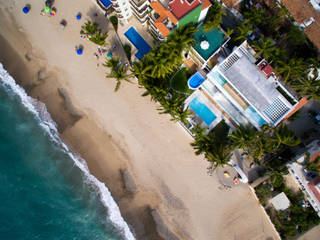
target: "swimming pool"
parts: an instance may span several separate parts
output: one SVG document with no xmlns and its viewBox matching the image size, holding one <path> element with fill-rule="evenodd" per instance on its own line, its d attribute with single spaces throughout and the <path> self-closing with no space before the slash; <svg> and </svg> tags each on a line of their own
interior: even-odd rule
<svg viewBox="0 0 320 240">
<path fill-rule="evenodd" d="M 194 90 L 198 88 L 203 82 L 206 79 L 198 72 L 196 73 L 189 78 L 188 83 L 189 88 Z"/>
<path fill-rule="evenodd" d="M 249 114 L 252 119 L 259 125 L 259 127 L 266 123 L 264 119 L 258 114 L 252 106 L 249 106 L 245 111 Z"/>
<path fill-rule="evenodd" d="M 196 97 L 190 102 L 189 107 L 205 122 L 207 126 L 211 126 L 210 125 L 216 118 L 215 114 L 211 112 L 211 110 L 203 103 Z"/>
<path fill-rule="evenodd" d="M 100 0 L 98 1 L 104 8 L 108 9 L 112 4 L 110 0 Z"/>
<path fill-rule="evenodd" d="M 135 29 L 134 27 L 130 27 L 125 33 L 125 35 L 130 41 L 138 50 L 138 51 L 135 55 L 140 61 L 146 53 L 147 54 L 151 49 L 150 45 L 147 43 Z"/>
</svg>

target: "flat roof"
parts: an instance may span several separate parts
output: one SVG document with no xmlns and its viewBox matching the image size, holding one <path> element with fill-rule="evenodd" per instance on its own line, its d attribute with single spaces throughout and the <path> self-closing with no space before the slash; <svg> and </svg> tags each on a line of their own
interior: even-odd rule
<svg viewBox="0 0 320 240">
<path fill-rule="evenodd" d="M 198 26 L 198 31 L 194 34 L 195 42 L 192 46 L 200 55 L 205 61 L 208 60 L 217 49 L 222 46 L 225 41 L 225 37 L 224 33 L 220 32 L 219 29 L 214 29 L 207 32 L 204 31 L 202 25 Z M 202 49 L 201 47 L 201 43 L 202 41 L 206 41 L 210 44 L 209 45 L 208 49 Z"/>
<path fill-rule="evenodd" d="M 254 64 L 250 62 L 248 58 L 242 55 L 228 70 L 222 72 L 227 78 L 230 82 L 249 102 L 252 105 L 259 111 L 262 112 L 279 97 L 282 96 L 276 89 L 275 84 L 270 80 L 265 77 L 257 68 Z"/>
<path fill-rule="evenodd" d="M 171 11 L 176 18 L 180 19 L 197 7 L 203 3 L 199 0 L 174 0 L 169 3 L 171 10 Z"/>
</svg>

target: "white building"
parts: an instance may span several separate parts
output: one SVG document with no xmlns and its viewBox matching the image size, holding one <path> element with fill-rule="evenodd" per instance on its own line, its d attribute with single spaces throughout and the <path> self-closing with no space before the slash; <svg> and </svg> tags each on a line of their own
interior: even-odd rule
<svg viewBox="0 0 320 240">
<path fill-rule="evenodd" d="M 114 8 L 116 12 L 119 19 L 120 20 L 125 20 L 123 21 L 128 22 L 128 20 L 132 15 L 132 11 L 130 1 L 126 0 L 111 0 L 113 8 Z"/>
<path fill-rule="evenodd" d="M 305 159 L 306 155 L 303 154 L 297 157 L 296 162 L 291 163 L 287 165 L 290 173 L 296 183 L 305 195 L 311 205 L 317 213 L 320 218 L 320 176 L 316 176 L 316 175 L 305 170 L 303 166 Z M 310 154 L 310 161 L 313 161 L 315 158 L 320 156 L 320 146 L 317 140 L 307 146 L 307 150 Z"/>
<path fill-rule="evenodd" d="M 199 84 L 196 91 L 186 99 L 186 103 L 195 113 L 205 121 L 209 129 L 215 126 L 220 116 L 232 123 L 234 126 L 251 124 L 258 129 L 264 124 L 276 126 L 298 107 L 299 103 L 297 99 L 281 82 L 271 66 L 264 60 L 257 63 L 254 50 L 245 41 L 238 47 L 224 60 L 213 68 Z M 189 79 L 189 88 L 194 79 Z"/>
<path fill-rule="evenodd" d="M 130 0 L 131 7 L 132 11 L 132 14 L 139 20 L 142 25 L 145 25 L 147 22 L 149 10 L 149 4 L 150 6 L 149 0 Z"/>
</svg>

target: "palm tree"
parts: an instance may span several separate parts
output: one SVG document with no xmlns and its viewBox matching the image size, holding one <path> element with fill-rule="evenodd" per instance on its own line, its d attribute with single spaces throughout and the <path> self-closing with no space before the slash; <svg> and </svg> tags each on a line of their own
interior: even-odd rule
<svg viewBox="0 0 320 240">
<path fill-rule="evenodd" d="M 126 70 L 124 66 L 120 64 L 120 59 L 118 58 L 111 58 L 104 64 L 103 65 L 107 67 L 111 68 L 111 71 L 108 75 L 107 73 L 107 77 L 111 77 L 116 79 L 117 83 L 115 88 L 114 91 L 118 91 L 120 87 L 121 83 L 122 80 L 129 82 L 131 82 L 129 78 L 133 76 L 132 75 L 126 73 Z"/>
<path fill-rule="evenodd" d="M 318 100 L 320 99 L 320 80 L 318 79 L 318 75 L 312 76 L 314 77 L 306 75 L 305 77 L 301 79 L 297 79 L 291 83 L 291 85 L 292 89 L 296 91 L 300 94 L 304 96 L 309 96 L 307 97 L 312 98 Z"/>
<path fill-rule="evenodd" d="M 265 21 L 265 16 L 266 16 L 264 8 L 254 8 L 247 11 L 244 13 L 244 17 L 250 21 L 253 25 L 257 27 L 259 25 Z"/>
<path fill-rule="evenodd" d="M 248 35 L 253 32 L 252 31 L 250 24 L 249 25 L 248 21 L 244 21 L 241 25 L 236 28 L 237 32 L 236 30 L 238 36 L 234 39 L 236 40 L 240 40 L 242 41 L 247 40 Z"/>
<path fill-rule="evenodd" d="M 87 21 L 81 28 L 80 34 L 86 34 L 90 35 L 90 36 L 89 40 L 99 45 L 104 45 L 105 43 L 105 39 L 107 38 L 108 34 L 106 33 L 103 34 L 101 29 L 98 28 L 98 23 L 89 21 Z"/>
<path fill-rule="evenodd" d="M 199 126 L 195 126 L 192 130 L 192 131 L 195 135 L 194 142 L 191 143 L 191 146 L 196 150 L 195 154 L 198 155 L 208 152 L 212 144 L 208 135 L 206 134 L 207 128 L 202 128 Z"/>
<path fill-rule="evenodd" d="M 247 126 L 241 125 L 229 135 L 230 141 L 231 139 L 231 144 L 235 147 L 242 149 L 246 149 L 250 147 L 254 141 L 255 139 L 256 133 L 257 131 L 250 125 L 245 125 Z"/>
<path fill-rule="evenodd" d="M 228 148 L 224 145 L 220 143 L 215 143 L 217 144 L 214 144 L 211 151 L 207 152 L 205 156 L 207 160 L 208 161 L 213 163 L 212 170 L 214 170 L 219 167 L 222 167 L 226 165 L 229 165 L 230 157 L 231 159 L 232 154 Z"/>
<path fill-rule="evenodd" d="M 310 158 L 310 153 L 308 152 L 305 153 L 304 161 L 305 163 L 304 168 L 308 170 L 308 171 L 315 172 L 319 174 L 320 172 L 320 156 L 316 157 L 311 163 Z"/>
<path fill-rule="evenodd" d="M 146 81 L 151 75 L 150 71 L 152 70 L 153 66 L 151 65 L 146 65 L 146 64 L 143 58 L 139 63 L 136 63 L 132 65 L 132 69 L 131 70 L 134 76 L 135 75 L 138 79 L 138 81 L 139 85 L 143 85 L 147 82 Z"/>
<path fill-rule="evenodd" d="M 304 60 L 300 58 L 299 59 L 291 58 L 290 60 L 286 62 L 284 61 L 279 61 L 278 64 L 279 66 L 275 69 L 276 73 L 282 76 L 284 81 L 286 82 L 290 79 L 298 79 L 303 78 L 308 68 L 308 67 Z"/>
<path fill-rule="evenodd" d="M 227 14 L 223 11 L 221 4 L 220 4 L 217 2 L 216 2 L 210 7 L 209 12 L 207 15 L 207 17 L 203 25 L 203 30 L 207 32 L 214 29 L 219 28 L 219 27 L 222 22 L 222 16 Z"/>
<path fill-rule="evenodd" d="M 289 129 L 287 125 L 281 124 L 281 125 L 274 129 L 274 134 L 275 138 L 274 140 L 276 143 L 276 147 L 279 148 L 281 144 L 283 144 L 289 146 L 295 146 L 299 144 L 300 142 L 300 140 L 296 138 L 296 137 L 295 133 L 291 130 Z"/>
<path fill-rule="evenodd" d="M 275 44 L 273 40 L 269 38 L 265 38 L 263 35 L 259 41 L 254 43 L 253 46 L 253 47 L 256 51 L 256 56 L 258 56 L 263 55 L 266 60 L 270 59 L 273 55 L 274 52 L 276 48 L 275 49 Z"/>
<path fill-rule="evenodd" d="M 231 36 L 234 32 L 234 29 L 227 29 L 225 33 L 225 38 L 227 38 Z"/>
</svg>

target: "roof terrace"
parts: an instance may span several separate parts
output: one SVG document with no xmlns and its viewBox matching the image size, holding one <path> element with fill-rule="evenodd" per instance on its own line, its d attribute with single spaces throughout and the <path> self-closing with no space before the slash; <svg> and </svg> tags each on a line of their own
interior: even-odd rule
<svg viewBox="0 0 320 240">
<path fill-rule="evenodd" d="M 201 1 L 199 0 L 174 0 L 169 3 L 170 10 L 177 19 L 180 19 L 186 15 L 201 4 Z"/>
<path fill-rule="evenodd" d="M 217 29 L 212 30 L 207 32 L 204 31 L 202 25 L 199 25 L 197 33 L 195 33 L 194 37 L 196 41 L 193 45 L 193 47 L 204 60 L 206 61 L 226 42 L 225 34 L 220 31 Z"/>
</svg>

